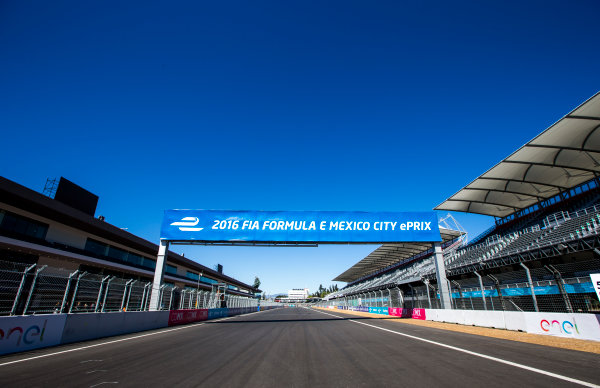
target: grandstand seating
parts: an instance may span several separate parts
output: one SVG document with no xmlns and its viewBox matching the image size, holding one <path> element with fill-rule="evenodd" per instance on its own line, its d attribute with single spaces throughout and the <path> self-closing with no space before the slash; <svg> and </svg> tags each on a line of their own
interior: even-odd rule
<svg viewBox="0 0 600 388">
<path fill-rule="evenodd" d="M 478 263 L 483 263 L 511 255 L 600 235 L 600 205 L 594 204 L 590 207 L 576 209 L 575 204 L 589 205 L 591 201 L 598 201 L 600 194 L 597 189 L 580 201 L 569 203 L 568 210 L 563 208 L 554 213 L 540 212 L 534 217 L 526 217 L 526 221 L 518 220 L 508 227 L 491 229 L 474 244 L 444 251 L 444 259 L 447 271 Z M 334 299 L 341 296 L 400 286 L 404 284 L 412 284 L 409 292 L 415 293 L 417 288 L 422 300 L 428 301 L 421 296 L 425 293 L 424 280 L 436 273 L 433 261 L 429 257 L 411 262 L 405 266 L 350 285 L 328 297 Z M 530 296 L 513 297 L 509 291 L 503 291 L 497 296 L 498 287 L 503 290 L 529 287 L 526 270 L 508 266 L 497 273 L 482 276 L 482 284 L 488 293 L 496 293 L 488 302 L 492 308 L 522 311 L 530 308 Z M 572 262 L 552 264 L 562 276 L 561 282 L 566 285 L 574 285 L 572 298 L 581 303 L 577 311 L 600 311 L 595 295 L 578 291 L 577 285 L 589 283 L 589 273 L 600 272 L 600 260 L 588 257 Z M 556 287 L 558 281 L 551 269 L 539 261 L 536 265 L 530 265 L 530 273 L 534 287 Z M 467 293 L 471 291 L 480 291 L 479 279 L 471 272 L 467 271 L 465 276 L 451 280 L 453 293 Z M 545 311 L 562 311 L 564 304 L 558 295 L 546 299 Z M 472 308 L 485 308 L 477 305 L 471 299 L 470 304 Z M 516 225 L 526 227 L 519 230 L 514 229 Z"/>
</svg>

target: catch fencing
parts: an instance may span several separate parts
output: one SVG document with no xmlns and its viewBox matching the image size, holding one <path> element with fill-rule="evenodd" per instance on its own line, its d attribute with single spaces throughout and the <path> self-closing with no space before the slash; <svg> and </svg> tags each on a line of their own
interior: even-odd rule
<svg viewBox="0 0 600 388">
<path fill-rule="evenodd" d="M 0 315 L 19 315 L 96 312 L 135 311 L 149 311 L 152 282 L 93 274 L 83 271 L 71 271 L 39 265 L 0 261 Z M 187 287 L 183 289 L 164 285 L 159 290 L 159 310 L 186 309 L 208 309 L 224 307 L 234 308 L 257 307 L 259 302 L 255 298 L 203 290 L 199 288 Z"/>
<path fill-rule="evenodd" d="M 531 268 L 524 264 L 511 271 L 492 275 L 480 274 L 476 272 L 465 276 L 461 280 L 449 280 L 452 308 L 459 310 L 478 310 L 528 312 L 583 313 L 600 313 L 600 302 L 594 290 L 589 273 L 598 272 L 598 260 L 594 258 L 590 260 L 551 265 L 547 265 Z M 424 278 L 419 285 L 408 283 L 380 289 L 361 291 L 320 303 L 321 306 L 354 306 L 440 309 L 441 305 L 437 285 Z"/>
</svg>

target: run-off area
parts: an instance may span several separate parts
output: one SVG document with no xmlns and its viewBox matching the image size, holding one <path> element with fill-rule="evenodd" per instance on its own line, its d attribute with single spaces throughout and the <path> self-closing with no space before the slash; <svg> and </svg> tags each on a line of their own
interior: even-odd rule
<svg viewBox="0 0 600 388">
<path fill-rule="evenodd" d="M 164 386 L 293 387 L 416 386 L 469 386 L 504 387 L 518 384 L 538 387 L 589 385 L 600 384 L 600 357 L 595 354 L 560 349 L 399 323 L 402 318 L 385 320 L 300 308 L 285 308 L 218 320 L 41 350 L 0 358 L 0 386 Z"/>
</svg>

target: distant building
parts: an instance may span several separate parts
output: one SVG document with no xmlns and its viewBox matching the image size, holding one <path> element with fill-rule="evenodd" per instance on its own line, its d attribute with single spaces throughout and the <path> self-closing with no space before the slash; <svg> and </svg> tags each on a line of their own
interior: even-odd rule
<svg viewBox="0 0 600 388">
<path fill-rule="evenodd" d="M 95 216 L 97 196 L 62 178 L 53 198 L 36 192 L 0 176 L 0 266 L 6 262 L 15 262 L 28 264 L 47 265 L 44 274 L 59 269 L 70 271 L 85 271 L 91 274 L 109 275 L 149 282 L 153 280 L 158 249 L 157 245 L 109 223 L 104 216 Z M 220 265 L 217 271 L 202 265 L 174 252 L 169 251 L 165 268 L 164 284 L 182 289 L 205 290 L 210 291 L 215 283 L 225 284 L 229 294 L 249 297 L 260 291 L 245 283 L 223 274 Z"/>
<path fill-rule="evenodd" d="M 308 287 L 303 289 L 292 289 L 288 291 L 288 299 L 292 300 L 296 300 L 307 299 L 309 295 L 309 291 Z"/>
</svg>

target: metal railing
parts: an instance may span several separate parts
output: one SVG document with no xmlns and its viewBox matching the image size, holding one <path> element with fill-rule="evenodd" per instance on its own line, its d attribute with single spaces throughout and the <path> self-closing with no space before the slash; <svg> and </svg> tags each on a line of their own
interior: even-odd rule
<svg viewBox="0 0 600 388">
<path fill-rule="evenodd" d="M 72 272 L 62 269 L 48 267 L 44 265 L 28 264 L 0 261 L 0 315 L 20 315 L 66 313 L 131 311 L 149 311 L 152 283 L 138 280 L 99 275 L 77 270 Z M 259 304 L 255 298 L 229 294 L 221 294 L 198 289 L 172 287 L 164 285 L 159 290 L 159 310 L 231 307 L 253 307 Z"/>
<path fill-rule="evenodd" d="M 600 313 L 600 302 L 594 292 L 589 273 L 599 272 L 600 263 L 596 258 L 588 260 L 561 264 L 539 266 L 535 268 L 521 262 L 521 269 L 495 274 L 480 274 L 476 272 L 459 280 L 449 280 L 449 286 L 451 293 L 451 304 L 453 309 L 505 311 Z M 364 290 L 344 289 L 335 293 L 333 298 L 318 304 L 322 306 L 344 306 L 426 308 L 441 308 L 437 285 L 424 277 L 420 282 L 413 282 L 385 288 Z"/>
</svg>

